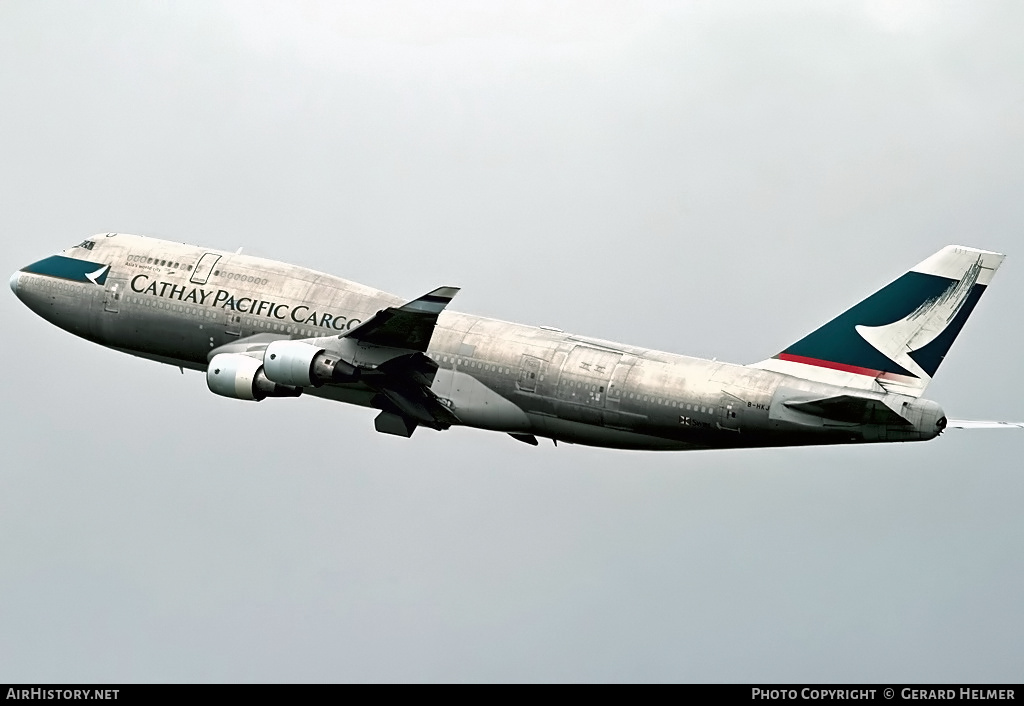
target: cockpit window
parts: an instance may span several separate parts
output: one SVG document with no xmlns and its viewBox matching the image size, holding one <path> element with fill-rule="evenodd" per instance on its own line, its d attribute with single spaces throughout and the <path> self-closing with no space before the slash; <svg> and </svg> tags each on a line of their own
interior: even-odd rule
<svg viewBox="0 0 1024 706">
<path fill-rule="evenodd" d="M 88 250 L 92 250 L 95 244 L 92 240 L 85 240 L 82 242 L 72 247 L 82 248 Z"/>
</svg>

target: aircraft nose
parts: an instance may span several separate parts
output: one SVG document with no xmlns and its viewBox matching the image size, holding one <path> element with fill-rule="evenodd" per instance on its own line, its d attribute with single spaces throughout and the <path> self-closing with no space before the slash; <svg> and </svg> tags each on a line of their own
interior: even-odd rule
<svg viewBox="0 0 1024 706">
<path fill-rule="evenodd" d="M 10 286 L 15 295 L 18 295 L 18 286 L 20 275 L 20 271 L 16 271 L 10 278 Z"/>
</svg>

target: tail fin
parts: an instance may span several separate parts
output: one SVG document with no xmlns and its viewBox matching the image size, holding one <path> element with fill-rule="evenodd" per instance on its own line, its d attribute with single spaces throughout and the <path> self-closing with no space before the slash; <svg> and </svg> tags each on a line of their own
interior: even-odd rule
<svg viewBox="0 0 1024 706">
<path fill-rule="evenodd" d="M 808 379 L 851 387 L 918 396 L 923 393 L 1004 258 L 1002 254 L 960 246 L 950 245 L 937 252 L 888 285 L 770 359 L 752 366 Z"/>
</svg>

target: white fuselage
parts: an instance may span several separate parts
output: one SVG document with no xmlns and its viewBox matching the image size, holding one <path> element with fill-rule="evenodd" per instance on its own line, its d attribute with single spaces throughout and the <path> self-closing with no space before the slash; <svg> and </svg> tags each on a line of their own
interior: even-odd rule
<svg viewBox="0 0 1024 706">
<path fill-rule="evenodd" d="M 788 401 L 841 396 L 844 388 L 766 370 L 694 358 L 578 336 L 559 331 L 446 311 L 440 314 L 425 353 L 438 367 L 429 389 L 464 425 L 507 432 L 524 439 L 535 435 L 573 443 L 632 449 L 721 448 L 930 439 L 938 434 L 941 411 L 932 401 L 910 400 L 903 409 L 910 424 L 868 418 L 839 421 L 815 414 L 812 407 L 787 406 Z M 12 278 L 12 289 L 32 310 L 58 326 L 101 345 L 173 365 L 204 371 L 213 353 L 257 351 L 271 341 L 298 339 L 346 350 L 345 335 L 385 307 L 401 306 L 403 299 L 341 278 L 285 263 L 145 237 L 114 234 L 89 239 L 93 246 L 70 248 L 63 257 L 87 260 L 110 269 L 83 281 L 24 271 Z M 376 406 L 374 390 L 357 382 L 305 389 L 306 393 L 363 406 Z M 349 363 L 371 367 L 387 356 L 372 347 L 349 347 Z"/>
</svg>

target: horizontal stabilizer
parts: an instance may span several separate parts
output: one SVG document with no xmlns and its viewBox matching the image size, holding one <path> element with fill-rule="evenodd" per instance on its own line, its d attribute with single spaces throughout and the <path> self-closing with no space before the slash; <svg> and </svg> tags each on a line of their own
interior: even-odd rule
<svg viewBox="0 0 1024 706">
<path fill-rule="evenodd" d="M 962 420 L 949 420 L 946 428 L 965 429 L 1024 429 L 1024 422 L 988 421 Z"/>
<path fill-rule="evenodd" d="M 789 400 L 782 403 L 788 408 L 827 419 L 858 424 L 909 424 L 910 422 L 900 415 L 881 400 L 850 395 L 841 395 L 809 400 Z"/>
<path fill-rule="evenodd" d="M 345 338 L 384 347 L 405 349 L 424 352 L 429 345 L 438 316 L 459 291 L 457 287 L 440 287 L 400 307 L 390 307 L 379 311 L 368 320 L 345 334 Z"/>
</svg>

